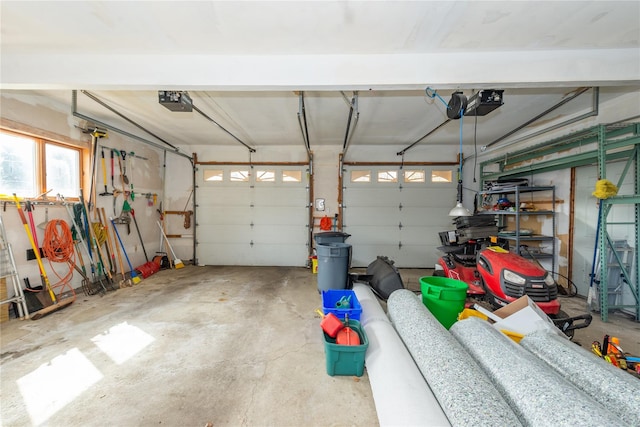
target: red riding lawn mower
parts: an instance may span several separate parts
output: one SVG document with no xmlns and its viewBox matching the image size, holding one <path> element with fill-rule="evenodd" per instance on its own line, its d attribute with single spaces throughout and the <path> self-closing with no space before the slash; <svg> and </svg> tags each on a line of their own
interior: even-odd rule
<svg viewBox="0 0 640 427">
<path fill-rule="evenodd" d="M 443 270 L 435 270 L 434 275 L 460 280 L 468 284 L 467 296 L 469 300 L 490 305 L 492 309 L 497 309 L 510 303 L 526 294 L 553 320 L 554 324 L 570 338 L 574 336 L 574 330 L 588 327 L 593 317 L 589 314 L 570 317 L 561 310 L 561 305 L 558 299 L 558 286 L 552 274 L 537 264 L 509 251 L 507 240 L 493 237 L 469 239 L 460 244 L 450 244 L 448 240 L 445 245 L 438 248 L 446 254 L 437 261 Z M 444 244 L 443 233 L 440 233 Z"/>
</svg>

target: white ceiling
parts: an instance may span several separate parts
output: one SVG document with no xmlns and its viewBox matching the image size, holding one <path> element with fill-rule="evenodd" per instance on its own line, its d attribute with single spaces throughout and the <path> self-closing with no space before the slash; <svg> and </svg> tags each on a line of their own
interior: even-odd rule
<svg viewBox="0 0 640 427">
<path fill-rule="evenodd" d="M 294 1 L 282 2 L 260 1 L 110 1 L 62 2 L 2 1 L 1 5 L 1 87 L 3 96 L 20 96 L 67 111 L 71 109 L 71 90 L 78 90 L 78 112 L 157 142 L 85 95 L 81 90 L 89 91 L 123 115 L 173 144 L 239 144 L 236 140 L 197 113 L 174 113 L 158 104 L 157 90 L 188 90 L 196 106 L 252 148 L 271 145 L 304 146 L 298 120 L 300 90 L 304 95 L 311 149 L 319 145 L 344 144 L 349 110 L 348 103 L 357 90 L 359 119 L 350 144 L 391 145 L 401 150 L 446 121 L 445 105 L 437 98 L 425 97 L 425 88 L 432 87 L 447 101 L 456 88 L 469 96 L 475 91 L 488 88 L 505 89 L 503 106 L 478 120 L 477 139 L 481 145 L 488 144 L 575 93 L 578 87 L 600 86 L 600 103 L 640 89 L 640 2 L 436 1 L 415 2 L 393 1 Z M 529 126 L 529 132 L 550 122 L 590 110 L 593 91 L 589 91 Z M 439 144 L 458 141 L 458 126 L 450 122 L 420 143 Z M 465 143 L 472 143 L 473 132 L 465 132 Z M 475 119 L 466 116 L 464 120 L 470 127 Z"/>
</svg>

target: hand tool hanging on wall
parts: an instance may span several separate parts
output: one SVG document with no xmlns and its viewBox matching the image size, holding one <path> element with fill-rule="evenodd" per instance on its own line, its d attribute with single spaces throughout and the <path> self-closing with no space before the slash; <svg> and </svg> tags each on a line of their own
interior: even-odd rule
<svg viewBox="0 0 640 427">
<path fill-rule="evenodd" d="M 110 265 L 114 266 L 111 271 L 113 277 L 117 274 L 117 270 L 116 257 L 115 252 L 117 251 L 117 247 L 112 241 L 111 234 L 109 228 L 109 221 L 106 215 L 104 208 L 100 208 L 98 212 L 99 217 L 101 223 L 104 228 L 106 235 L 107 252 L 111 259 Z M 122 278 L 119 282 L 120 287 L 124 286 L 123 279 L 124 281 L 124 269 L 121 269 Z"/>
<path fill-rule="evenodd" d="M 133 268 L 121 239 L 118 231 L 115 225 L 114 219 L 110 218 L 113 227 L 116 234 L 116 236 L 121 247 L 128 264 L 130 271 L 131 280 L 133 284 L 137 284 L 141 282 L 141 280 L 134 269 Z"/>
<path fill-rule="evenodd" d="M 115 193 L 114 176 L 114 150 L 112 149 L 110 149 L 110 156 L 111 176 L 111 181 L 112 191 L 114 191 Z"/>
<path fill-rule="evenodd" d="M 97 174 L 97 151 L 99 138 L 106 137 L 108 132 L 95 128 L 91 132 L 91 152 L 92 150 L 91 159 L 91 169 L 92 173 L 91 178 L 91 183 L 89 195 L 89 207 L 95 206 L 96 197 L 95 197 Z"/>
<path fill-rule="evenodd" d="M 105 211 L 103 208 L 98 208 L 97 211 L 98 223 L 96 224 L 97 228 L 103 236 L 105 238 L 99 240 L 104 240 L 105 248 L 109 263 L 109 269 L 112 277 L 117 273 L 116 269 L 115 258 L 111 244 L 108 228 L 102 218 L 103 214 L 100 213 Z M 106 222 L 106 214 L 104 217 Z"/>
<path fill-rule="evenodd" d="M 102 166 L 103 178 L 104 192 L 99 194 L 102 196 L 113 195 L 113 193 L 109 192 L 107 186 L 107 173 L 105 157 L 104 152 L 104 147 L 102 147 L 101 150 L 101 162 Z"/>
<path fill-rule="evenodd" d="M 131 232 L 130 227 L 130 216 L 129 216 L 132 209 L 125 197 L 121 214 L 119 218 L 120 222 L 117 223 L 127 224 L 127 233 L 129 236 Z"/>
<path fill-rule="evenodd" d="M 93 246 L 96 250 L 99 261 L 99 265 L 101 272 L 105 274 L 108 283 L 113 287 L 113 279 L 109 270 L 105 268 L 105 263 L 104 261 L 106 257 L 102 251 L 101 246 L 96 235 L 94 231 L 93 226 L 88 226 L 88 231 L 90 238 L 93 243 Z M 88 210 L 85 201 L 80 191 L 80 201 L 82 205 L 87 221 L 89 220 L 88 214 Z"/>
<path fill-rule="evenodd" d="M 127 152 L 124 150 L 120 150 L 120 154 L 122 158 L 122 162 L 120 165 L 121 167 L 121 178 L 123 183 L 125 184 L 129 184 L 129 179 L 127 176 L 127 168 L 126 161 Z M 124 164 L 124 169 L 122 169 L 122 163 L 125 163 Z"/>
<path fill-rule="evenodd" d="M 82 289 L 85 295 L 91 295 L 93 291 L 92 283 L 87 274 L 86 263 L 85 265 L 84 258 L 81 252 L 81 247 L 78 240 L 74 240 L 74 246 L 80 262 L 81 272 L 82 277 L 81 284 Z"/>
<path fill-rule="evenodd" d="M 72 223 L 75 231 L 76 242 L 75 244 L 77 253 L 82 263 L 82 268 L 86 276 L 86 269 L 84 259 L 80 250 L 84 250 L 87 254 L 91 269 L 93 281 L 91 282 L 87 279 L 82 282 L 83 291 L 88 295 L 93 295 L 99 292 L 100 289 L 96 289 L 96 282 L 99 282 L 101 288 L 106 292 L 106 288 L 101 280 L 96 280 L 96 266 L 83 237 L 83 230 L 79 223 L 82 221 L 80 210 L 80 217 L 76 218 L 68 203 L 63 203 Z M 63 201 L 64 202 L 64 197 L 60 196 Z M 73 205 L 78 207 L 81 209 L 79 205 Z"/>
<path fill-rule="evenodd" d="M 38 251 L 40 251 L 40 247 L 37 234 L 37 230 L 34 222 L 33 213 L 33 206 L 31 202 L 32 201 L 25 201 L 25 209 L 27 213 L 29 220 L 29 224 L 33 238 L 35 244 L 38 249 Z M 42 256 L 41 252 L 39 256 Z"/>
<path fill-rule="evenodd" d="M 22 222 L 37 259 L 44 288 L 48 291 L 52 304 L 29 315 L 32 320 L 36 320 L 46 315 L 59 310 L 68 306 L 75 301 L 75 298 L 67 298 L 63 300 L 58 300 L 55 295 L 49 281 L 40 256 L 39 250 L 34 241 L 28 226 L 26 218 L 23 212 L 17 195 L 14 192 L 14 200 L 19 213 L 20 218 Z"/>
<path fill-rule="evenodd" d="M 58 301 L 52 289 L 41 259 L 39 249 L 35 241 L 29 226 L 27 220 L 21 207 L 20 202 L 16 194 L 14 192 L 14 200 L 21 220 L 35 255 L 40 270 L 41 280 L 44 287 L 49 293 L 52 303 L 54 304 Z"/>
<path fill-rule="evenodd" d="M 119 267 L 120 267 L 121 277 L 120 286 L 132 286 L 131 280 L 126 278 L 124 265 L 123 263 L 121 249 L 119 245 L 118 246 L 118 241 L 116 237 L 116 229 L 113 221 L 107 220 L 103 209 L 103 215 L 105 216 L 105 220 L 109 222 L 112 228 L 113 232 L 113 241 L 114 239 L 113 246 L 114 250 L 117 254 Z"/>
<path fill-rule="evenodd" d="M 142 245 L 142 252 L 144 252 L 144 259 L 148 261 L 149 263 L 149 258 L 147 255 L 147 251 L 144 246 L 144 242 L 142 239 L 142 234 L 140 234 L 140 229 L 138 226 L 138 221 L 136 218 L 136 211 L 133 209 L 131 209 L 131 217 L 133 218 L 133 222 L 136 227 L 136 231 L 138 234 L 138 239 L 140 239 L 140 245 Z"/>
<path fill-rule="evenodd" d="M 133 185 L 134 169 L 135 153 L 130 151 L 129 156 L 129 173 L 131 176 L 130 180 L 129 178 L 130 185 L 131 197 L 132 201 L 135 200 L 134 183 Z"/>
</svg>

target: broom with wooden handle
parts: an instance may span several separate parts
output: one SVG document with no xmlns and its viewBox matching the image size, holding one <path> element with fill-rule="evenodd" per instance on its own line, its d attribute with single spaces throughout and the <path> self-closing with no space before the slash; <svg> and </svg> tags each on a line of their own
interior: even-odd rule
<svg viewBox="0 0 640 427">
<path fill-rule="evenodd" d="M 174 266 L 177 270 L 178 269 L 184 268 L 184 264 L 181 260 L 176 257 L 175 253 L 166 236 L 159 221 L 156 222 L 161 231 L 162 235 L 167 243 L 168 246 L 173 256 L 174 260 Z"/>
</svg>

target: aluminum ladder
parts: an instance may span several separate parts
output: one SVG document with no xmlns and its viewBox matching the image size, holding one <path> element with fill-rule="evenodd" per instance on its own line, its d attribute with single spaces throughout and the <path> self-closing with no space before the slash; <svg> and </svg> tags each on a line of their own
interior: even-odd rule
<svg viewBox="0 0 640 427">
<path fill-rule="evenodd" d="M 16 315 L 22 319 L 29 319 L 29 313 L 17 270 L 15 260 L 11 246 L 7 239 L 7 236 L 1 212 L 0 215 L 0 286 L 6 286 L 7 296 L 12 286 L 13 292 L 13 296 L 4 300 L 0 301 L 0 305 L 12 303 L 16 303 L 17 311 Z"/>
</svg>

